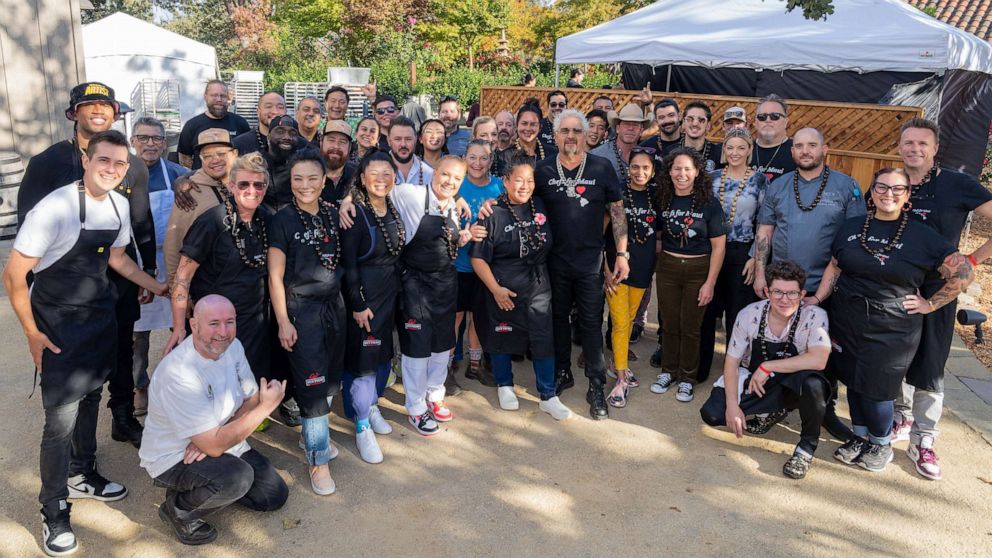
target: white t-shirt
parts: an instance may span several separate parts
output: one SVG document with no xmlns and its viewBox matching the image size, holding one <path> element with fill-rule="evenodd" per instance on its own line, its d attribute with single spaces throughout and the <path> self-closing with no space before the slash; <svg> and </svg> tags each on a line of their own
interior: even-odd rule
<svg viewBox="0 0 992 558">
<path fill-rule="evenodd" d="M 434 169 L 420 158 L 414 155 L 412 164 L 409 172 L 409 176 L 404 176 L 401 170 L 398 170 L 396 174 L 396 184 L 400 184 L 407 183 L 426 186 L 428 187 L 431 185 Z"/>
<path fill-rule="evenodd" d="M 727 346 L 727 356 L 741 359 L 738 377 L 738 397 L 743 393 L 743 386 L 750 374 L 747 368 L 749 364 L 751 353 L 751 342 L 758 337 L 758 332 L 762 310 L 769 301 L 760 301 L 748 305 L 740 311 L 735 321 L 732 334 Z M 799 321 L 794 340 L 795 347 L 800 354 L 807 352 L 810 347 L 820 346 L 831 347 L 828 331 L 828 318 L 826 312 L 817 305 L 802 305 L 799 311 Z M 785 341 L 792 324 L 790 320 L 779 335 L 773 335 L 770 326 L 766 324 L 764 336 L 767 342 L 779 343 Z M 725 387 L 723 374 L 712 384 L 716 387 Z"/>
<path fill-rule="evenodd" d="M 14 248 L 26 256 L 40 258 L 33 271 L 37 273 L 47 268 L 68 253 L 77 242 L 80 233 L 78 181 L 57 189 L 45 197 L 27 214 L 14 242 Z M 111 247 L 124 247 L 129 243 L 131 236 L 130 213 L 127 198 L 112 190 L 101 202 L 84 195 L 86 211 L 86 230 L 120 230 Z"/>
<path fill-rule="evenodd" d="M 430 197 L 427 205 L 429 214 L 434 216 L 449 215 L 457 221 L 458 217 L 456 206 L 456 201 L 452 199 L 448 201 L 445 211 L 441 211 L 438 200 L 430 186 L 421 186 L 410 183 L 397 184 L 389 194 L 399 213 L 405 229 L 405 243 L 410 243 L 415 236 L 420 223 L 425 214 L 425 196 Z M 457 239 L 457 230 L 454 235 Z"/>
<path fill-rule="evenodd" d="M 223 426 L 237 411 L 245 400 L 251 397 L 259 390 L 240 342 L 236 338 L 217 361 L 201 356 L 194 347 L 192 337 L 188 337 L 162 360 L 152 376 L 148 391 L 149 401 L 141 447 L 139 453 L 140 463 L 154 479 L 181 461 L 192 436 Z M 224 452 L 238 457 L 251 448 L 245 440 Z"/>
</svg>

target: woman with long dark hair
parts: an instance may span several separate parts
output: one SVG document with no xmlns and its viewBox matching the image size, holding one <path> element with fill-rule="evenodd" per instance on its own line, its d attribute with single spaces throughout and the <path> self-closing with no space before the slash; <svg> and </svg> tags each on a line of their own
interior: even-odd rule
<svg viewBox="0 0 992 558">
<path fill-rule="evenodd" d="M 662 318 L 662 372 L 650 388 L 653 393 L 666 393 L 674 381 L 678 382 L 677 401 L 688 402 L 693 399 L 694 384 L 698 381 L 700 329 L 706 306 L 712 300 L 716 282 L 725 254 L 727 229 L 724 213 L 712 191 L 712 179 L 705 171 L 705 162 L 697 152 L 691 149 L 677 148 L 665 157 L 659 182 L 659 206 L 660 216 L 658 229 L 660 249 L 656 270 L 656 286 Z"/>
<path fill-rule="evenodd" d="M 370 115 L 359 120 L 355 128 L 355 148 L 351 153 L 351 160 L 357 164 L 371 152 L 378 149 L 378 143 L 380 134 L 378 122 Z"/>
<path fill-rule="evenodd" d="M 432 168 L 436 168 L 442 157 L 447 154 L 445 129 L 443 122 L 437 119 L 430 119 L 423 122 L 418 130 L 417 155 L 422 158 L 424 162 Z"/>
<path fill-rule="evenodd" d="M 503 159 L 504 170 L 509 163 L 509 159 L 514 156 L 517 150 L 521 150 L 531 156 L 535 164 L 550 157 L 554 157 L 557 153 L 557 147 L 541 142 L 541 124 L 544 120 L 543 112 L 536 105 L 524 104 L 518 110 L 516 114 L 516 125 L 517 139 L 506 149 L 499 152 L 498 156 Z"/>
</svg>

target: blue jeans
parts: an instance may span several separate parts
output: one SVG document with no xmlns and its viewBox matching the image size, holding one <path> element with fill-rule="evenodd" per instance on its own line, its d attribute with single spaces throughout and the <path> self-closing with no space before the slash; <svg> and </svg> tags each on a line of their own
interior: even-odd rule
<svg viewBox="0 0 992 558">
<path fill-rule="evenodd" d="M 301 417 L 302 425 L 302 432 L 307 458 L 311 466 L 318 466 L 326 464 L 330 461 L 330 435 L 327 415 L 310 418 Z"/>
<path fill-rule="evenodd" d="M 356 379 L 355 375 L 348 371 L 342 372 L 342 383 L 341 394 L 343 398 L 343 407 L 346 417 L 350 420 L 355 421 L 356 417 L 356 413 L 352 396 L 352 385 Z M 388 379 L 391 368 L 391 362 L 385 362 L 376 369 L 375 380 L 376 393 L 378 397 L 382 396 L 385 390 L 385 386 Z"/>
<path fill-rule="evenodd" d="M 534 359 L 533 364 L 536 377 L 537 390 L 542 401 L 555 397 L 556 386 L 554 376 L 555 361 L 554 356 L 542 359 Z M 491 353 L 491 359 L 495 381 L 498 387 L 513 386 L 512 355 L 505 353 Z"/>
<path fill-rule="evenodd" d="M 894 417 L 894 401 L 890 400 L 883 401 L 871 399 L 849 388 L 847 394 L 854 434 L 863 438 L 867 438 L 872 444 L 887 445 L 891 443 L 891 433 Z"/>
</svg>

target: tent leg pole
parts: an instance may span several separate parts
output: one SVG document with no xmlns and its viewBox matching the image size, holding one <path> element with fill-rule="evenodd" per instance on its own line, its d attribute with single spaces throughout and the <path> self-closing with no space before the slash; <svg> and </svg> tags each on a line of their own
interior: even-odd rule
<svg viewBox="0 0 992 558">
<path fill-rule="evenodd" d="M 559 86 L 560 68 L 560 65 L 556 63 L 555 68 L 555 81 L 554 83 L 556 90 Z"/>
<path fill-rule="evenodd" d="M 665 92 L 669 92 L 671 91 L 670 87 L 672 68 L 671 64 L 669 64 L 668 67 L 667 72 L 666 83 Z"/>
</svg>

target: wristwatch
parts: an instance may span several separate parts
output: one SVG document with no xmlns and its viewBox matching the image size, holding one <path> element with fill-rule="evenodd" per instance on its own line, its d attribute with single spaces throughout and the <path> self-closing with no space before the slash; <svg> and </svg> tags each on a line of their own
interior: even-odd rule
<svg viewBox="0 0 992 558">
<path fill-rule="evenodd" d="M 621 257 L 625 258 L 629 261 L 631 256 L 629 251 L 624 251 L 622 252 L 618 251 L 617 253 L 617 257 Z"/>
</svg>

